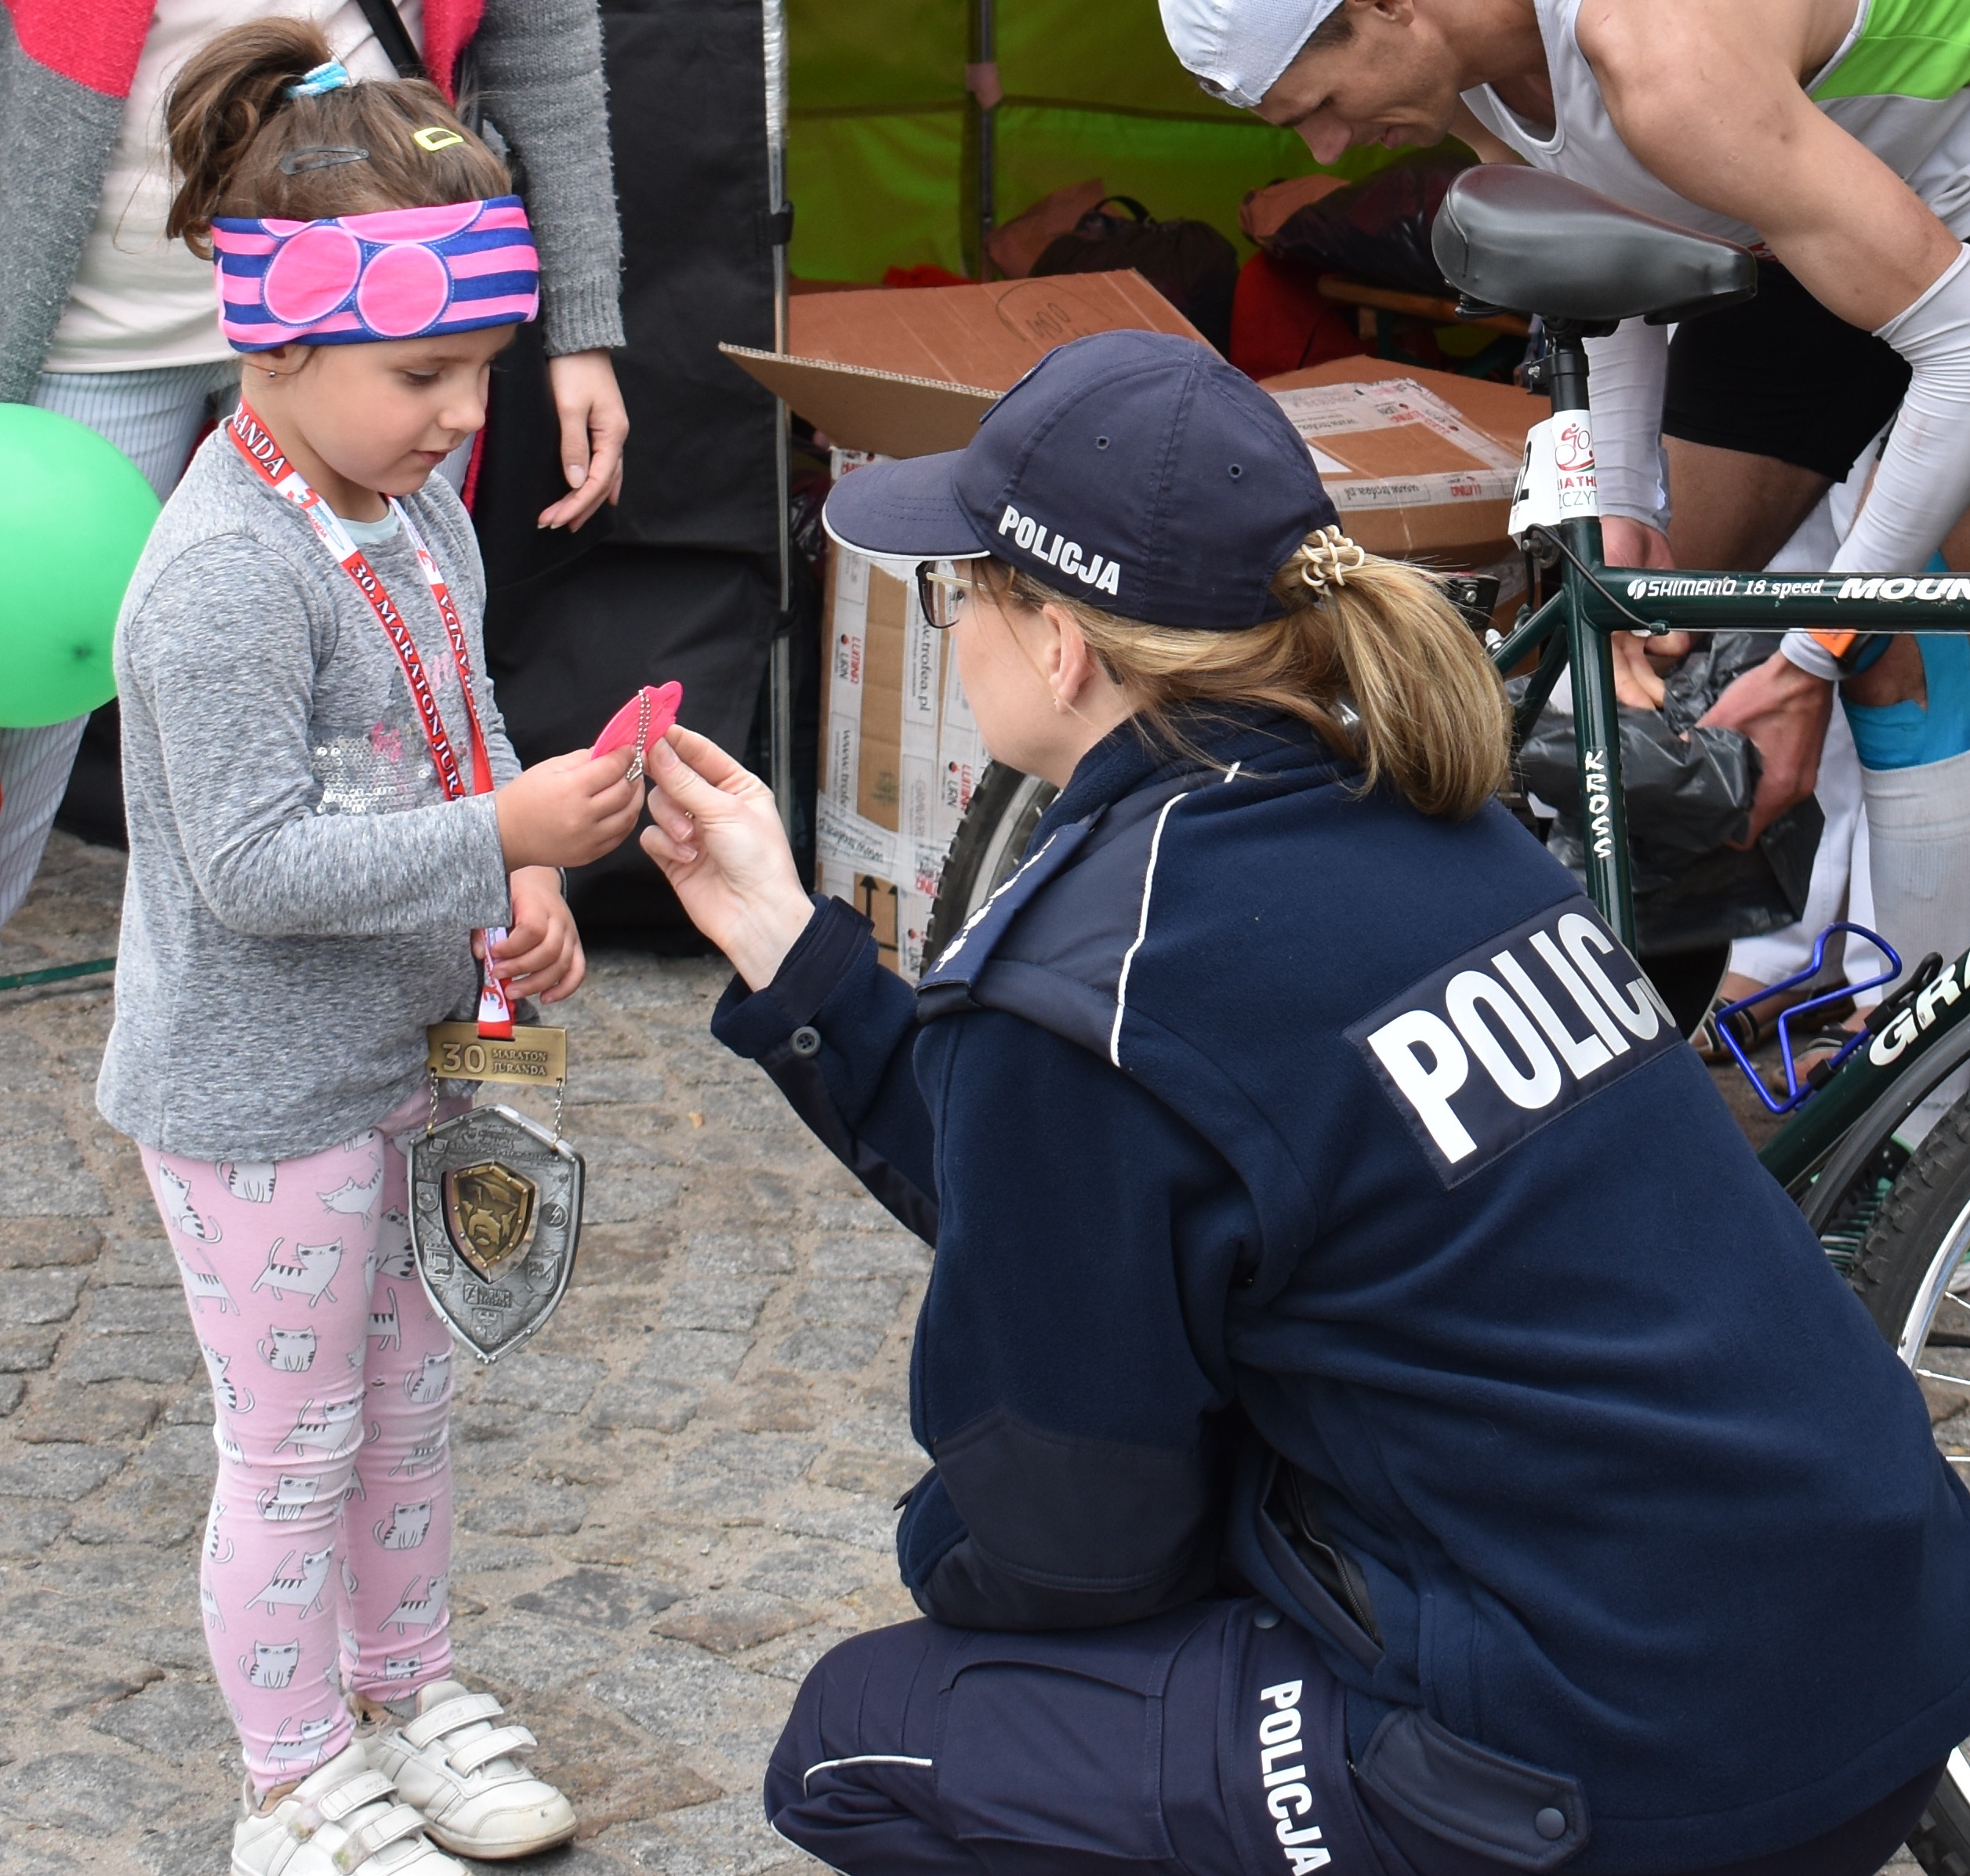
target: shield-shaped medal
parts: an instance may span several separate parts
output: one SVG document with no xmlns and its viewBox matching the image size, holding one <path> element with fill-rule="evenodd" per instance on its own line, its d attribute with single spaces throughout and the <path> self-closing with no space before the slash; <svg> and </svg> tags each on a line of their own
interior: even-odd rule
<svg viewBox="0 0 1970 1876">
<path fill-rule="evenodd" d="M 408 1148 L 412 1239 L 420 1278 L 434 1308 L 459 1339 L 482 1361 L 491 1363 L 525 1341 L 544 1324 L 564 1294 L 574 1262 L 582 1209 L 583 1161 L 569 1145 L 510 1108 L 494 1105 L 472 1109 L 413 1138 Z"/>
</svg>

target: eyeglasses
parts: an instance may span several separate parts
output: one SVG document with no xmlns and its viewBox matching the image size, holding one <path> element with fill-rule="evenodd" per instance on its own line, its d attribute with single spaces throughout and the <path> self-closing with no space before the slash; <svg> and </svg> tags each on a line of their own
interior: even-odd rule
<svg viewBox="0 0 1970 1876">
<path fill-rule="evenodd" d="M 949 630 L 961 619 L 974 584 L 969 575 L 958 572 L 958 563 L 948 559 L 920 561 L 916 568 L 916 593 L 923 617 L 933 630 Z"/>
</svg>

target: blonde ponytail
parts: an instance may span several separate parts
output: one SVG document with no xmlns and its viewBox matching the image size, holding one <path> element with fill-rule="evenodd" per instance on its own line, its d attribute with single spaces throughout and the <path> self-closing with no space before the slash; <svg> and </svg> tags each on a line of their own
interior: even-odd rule
<svg viewBox="0 0 1970 1876">
<path fill-rule="evenodd" d="M 1003 563 L 992 562 L 987 577 L 998 593 L 1032 610 L 1055 604 L 1070 615 L 1111 675 L 1143 700 L 1139 714 L 1148 728 L 1181 742 L 1170 720 L 1177 708 L 1202 703 L 1258 705 L 1298 717 L 1362 765 L 1367 789 L 1387 782 L 1418 811 L 1436 818 L 1467 818 L 1502 789 L 1508 778 L 1510 718 L 1503 684 L 1475 636 L 1424 570 L 1368 554 L 1334 528 L 1312 535 L 1272 582 L 1284 616 L 1243 630 L 1211 631 L 1157 626 L 1102 611 Z"/>
</svg>

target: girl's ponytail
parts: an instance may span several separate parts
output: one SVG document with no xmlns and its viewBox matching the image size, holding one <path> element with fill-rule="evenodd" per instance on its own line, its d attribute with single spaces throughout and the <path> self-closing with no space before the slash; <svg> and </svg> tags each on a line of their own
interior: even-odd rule
<svg viewBox="0 0 1970 1876">
<path fill-rule="evenodd" d="M 432 206 L 501 196 L 512 187 L 504 164 L 461 125 L 437 89 L 423 81 L 365 81 L 296 99 L 290 93 L 305 75 L 336 56 L 318 25 L 304 19 L 277 16 L 242 24 L 215 36 L 183 67 L 165 105 L 166 138 L 180 183 L 166 223 L 166 233 L 205 256 L 215 216 L 266 216 L 307 220 L 392 209 Z"/>
<path fill-rule="evenodd" d="M 1272 582 L 1285 615 L 1245 630 L 1210 631 L 1159 626 L 1108 614 L 1000 561 L 986 562 L 993 591 L 1030 610 L 1054 604 L 1069 614 L 1110 673 L 1142 700 L 1138 714 L 1146 728 L 1182 748 L 1188 745 L 1173 714 L 1187 705 L 1255 705 L 1299 717 L 1362 765 L 1368 787 L 1386 782 L 1424 815 L 1466 818 L 1502 789 L 1509 775 L 1509 714 L 1503 685 L 1478 640 L 1426 572 L 1410 564 L 1370 556 L 1334 528 L 1311 535 Z"/>
<path fill-rule="evenodd" d="M 166 221 L 167 236 L 185 238 L 195 252 L 205 253 L 211 220 L 223 209 L 234 174 L 270 118 L 288 103 L 287 91 L 310 70 L 335 56 L 325 36 L 311 20 L 271 16 L 217 35 L 187 63 L 172 89 L 165 106 L 166 137 L 175 170 L 181 180 Z"/>
</svg>

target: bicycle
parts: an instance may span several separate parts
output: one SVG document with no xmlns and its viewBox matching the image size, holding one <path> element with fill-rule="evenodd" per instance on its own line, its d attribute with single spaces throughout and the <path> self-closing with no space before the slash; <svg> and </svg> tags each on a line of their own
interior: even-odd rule
<svg viewBox="0 0 1970 1876">
<path fill-rule="evenodd" d="M 1635 317 L 1663 324 L 1721 308 L 1756 292 L 1756 261 L 1743 248 L 1654 220 L 1546 172 L 1499 165 L 1466 171 L 1449 191 L 1433 234 L 1436 259 L 1469 317 L 1536 316 L 1551 347 L 1528 371 L 1529 387 L 1548 394 L 1553 415 L 1530 431 L 1509 531 L 1557 576 L 1557 590 L 1491 645 L 1501 673 L 1533 667 L 1515 710 L 1515 745 L 1539 717 L 1562 673 L 1571 671 L 1588 895 L 1632 951 L 1635 938 L 1611 639 L 1615 633 L 1789 629 L 1929 633 L 1970 632 L 1970 579 L 1617 569 L 1605 565 L 1593 477 L 1586 342 Z M 1834 1264 L 1924 1389 L 1940 1447 L 1970 1482 L 1970 1094 L 1955 1101 L 1912 1147 L 1897 1135 L 1970 1057 L 1970 956 L 1923 958 L 1841 1052 L 1795 1082 L 1772 1107 L 1787 1116 L 1758 1156 L 1802 1211 Z M 995 765 L 983 778 L 947 860 L 926 945 L 934 956 L 1014 867 L 1055 791 L 1035 778 Z M 1908 1846 L 1930 1876 L 1970 1876 L 1970 1757 L 1960 1747 Z"/>
</svg>

